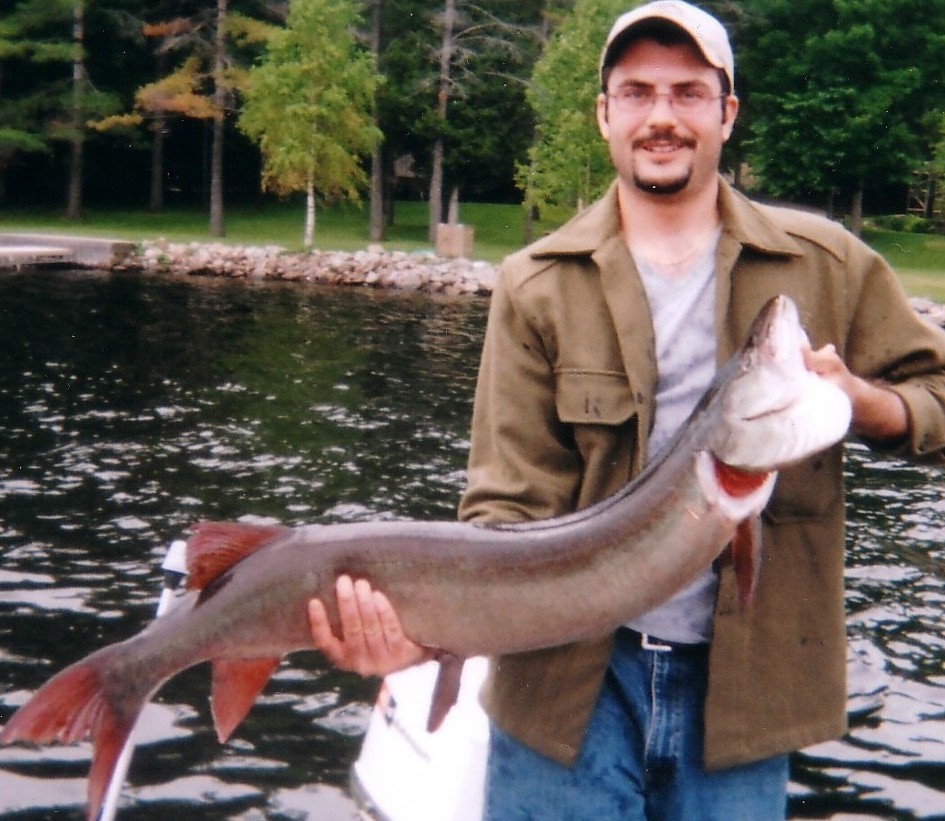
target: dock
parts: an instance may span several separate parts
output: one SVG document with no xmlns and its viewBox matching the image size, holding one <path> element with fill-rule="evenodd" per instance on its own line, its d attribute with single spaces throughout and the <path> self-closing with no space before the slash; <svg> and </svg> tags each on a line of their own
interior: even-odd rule
<svg viewBox="0 0 945 821">
<path fill-rule="evenodd" d="M 0 269 L 55 265 L 95 268 L 110 267 L 131 254 L 135 247 L 133 242 L 101 238 L 34 233 L 0 233 Z"/>
</svg>

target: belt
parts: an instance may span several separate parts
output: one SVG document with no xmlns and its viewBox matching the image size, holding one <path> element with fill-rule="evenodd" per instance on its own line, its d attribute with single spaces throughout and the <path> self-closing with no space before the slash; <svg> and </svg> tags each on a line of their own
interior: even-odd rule
<svg viewBox="0 0 945 821">
<path fill-rule="evenodd" d="M 644 650 L 653 652 L 686 654 L 699 653 L 707 653 L 709 646 L 708 642 L 698 642 L 694 643 L 665 641 L 652 636 L 646 633 L 642 633 L 627 627 L 623 627 L 619 630 L 631 638 L 634 644 Z"/>
</svg>

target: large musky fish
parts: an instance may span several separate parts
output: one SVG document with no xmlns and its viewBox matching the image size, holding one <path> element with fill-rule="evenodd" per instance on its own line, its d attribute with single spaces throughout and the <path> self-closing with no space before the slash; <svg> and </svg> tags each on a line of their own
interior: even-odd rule
<svg viewBox="0 0 945 821">
<path fill-rule="evenodd" d="M 497 525 L 415 521 L 314 525 L 295 528 L 209 522 L 196 526 L 188 545 L 188 589 L 173 610 L 128 640 L 105 647 L 53 676 L 3 727 L 0 742 L 70 743 L 91 735 L 94 747 L 88 794 L 88 818 L 96 818 L 119 754 L 143 706 L 167 679 L 198 662 L 212 661 L 212 715 L 220 740 L 224 742 L 243 719 L 284 654 L 313 647 L 306 604 L 314 595 L 323 599 L 335 624 L 334 583 L 341 573 L 368 580 L 391 599 L 410 638 L 457 658 L 537 649 L 605 634 L 662 602 L 702 573 L 730 543 L 745 601 L 749 600 L 758 566 L 756 518 L 770 496 L 777 469 L 803 459 L 841 440 L 850 424 L 850 404 L 841 390 L 805 369 L 800 349 L 807 343 L 793 301 L 781 295 L 762 309 L 742 350 L 725 364 L 680 434 L 638 479 L 604 502 L 576 513 L 537 522 Z M 458 686 L 458 666 L 443 664 L 449 673 L 434 699 L 430 722 L 435 725 L 451 704 L 449 691 Z"/>
</svg>

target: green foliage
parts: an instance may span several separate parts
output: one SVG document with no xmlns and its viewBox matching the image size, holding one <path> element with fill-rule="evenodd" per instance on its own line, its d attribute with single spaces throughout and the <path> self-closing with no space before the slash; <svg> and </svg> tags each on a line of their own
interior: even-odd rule
<svg viewBox="0 0 945 821">
<path fill-rule="evenodd" d="M 525 100 L 525 89 L 541 44 L 536 32 L 548 4 L 545 0 L 520 0 L 514 4 L 504 0 L 457 0 L 458 21 L 454 31 L 454 49 L 450 75 L 448 110 L 445 120 L 437 115 L 438 66 L 443 0 L 383 0 L 383 25 L 378 69 L 386 79 L 378 94 L 378 122 L 384 134 L 384 150 L 388 165 L 396 158 L 411 155 L 417 174 L 428 175 L 433 142 L 438 138 L 444 139 L 446 188 L 459 186 L 465 199 L 509 196 L 515 163 L 523 157 L 533 132 L 533 115 Z"/>
<path fill-rule="evenodd" d="M 9 127 L 0 126 L 0 158 L 10 155 L 18 151 L 35 152 L 47 152 L 49 148 L 46 142 L 28 131 Z"/>
<path fill-rule="evenodd" d="M 915 234 L 933 233 L 934 227 L 931 221 L 916 214 L 891 214 L 874 217 L 870 220 L 870 224 L 877 229 L 895 232 Z"/>
<path fill-rule="evenodd" d="M 564 18 L 535 67 L 528 97 L 537 115 L 536 138 L 528 153 L 528 162 L 518 168 L 518 184 L 525 193 L 526 203 L 544 208 L 554 205 L 572 207 L 591 201 L 603 191 L 614 176 L 606 145 L 599 133 L 596 121 L 595 103 L 598 92 L 598 65 L 601 47 L 614 20 L 627 6 L 625 0 L 576 0 L 573 11 Z"/>
<path fill-rule="evenodd" d="M 365 178 L 358 156 L 369 151 L 379 134 L 371 123 L 372 101 L 376 80 L 370 55 L 356 46 L 353 31 L 358 15 L 349 0 L 292 0 L 285 29 L 272 36 L 263 59 L 251 71 L 239 122 L 240 128 L 259 144 L 263 158 L 263 187 L 282 195 L 307 189 L 311 184 L 324 199 L 356 198 Z"/>
<path fill-rule="evenodd" d="M 749 148 L 752 170 L 762 178 L 768 194 L 801 200 L 823 199 L 834 193 L 851 196 L 868 184 L 902 183 L 928 154 L 930 133 L 924 126 L 929 111 L 940 110 L 945 96 L 941 83 L 945 67 L 945 0 L 770 0 L 745 3 L 755 11 L 742 38 L 741 68 L 748 92 L 746 102 L 754 118 Z"/>
<path fill-rule="evenodd" d="M 533 133 L 533 115 L 526 101 L 526 86 L 540 47 L 540 39 L 534 23 L 540 12 L 539 5 L 532 0 L 515 4 L 492 2 L 490 10 L 467 0 L 458 0 L 462 14 L 456 37 L 455 64 L 451 71 L 451 91 L 446 124 L 438 123 L 445 136 L 445 171 L 448 187 L 460 185 L 464 199 L 505 188 L 513 178 L 516 160 L 524 157 Z"/>
<path fill-rule="evenodd" d="M 73 76 L 77 45 L 72 39 L 72 17 L 74 0 L 22 0 L 0 22 L 0 54 L 4 91 L 0 104 L 0 172 L 6 169 L 20 153 L 49 153 L 55 140 L 74 140 L 77 129 L 85 131 L 82 122 L 87 117 L 101 117 L 115 110 L 118 100 L 113 92 L 98 87 L 86 77 L 78 86 Z M 44 81 L 34 84 L 24 83 L 21 78 L 39 74 Z"/>
</svg>

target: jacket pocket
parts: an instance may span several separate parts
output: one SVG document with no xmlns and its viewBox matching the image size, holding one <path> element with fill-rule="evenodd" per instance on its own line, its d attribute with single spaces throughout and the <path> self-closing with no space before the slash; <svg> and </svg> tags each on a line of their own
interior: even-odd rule
<svg viewBox="0 0 945 821">
<path fill-rule="evenodd" d="M 561 370 L 556 373 L 556 408 L 560 421 L 569 424 L 621 425 L 638 411 L 642 399 L 633 395 L 627 376 L 623 373 L 613 371 Z"/>
<path fill-rule="evenodd" d="M 836 447 L 804 461 L 800 464 L 780 471 L 773 495 L 763 513 L 764 517 L 775 523 L 800 522 L 822 518 L 832 511 L 835 506 L 842 502 L 842 460 Z"/>
</svg>

